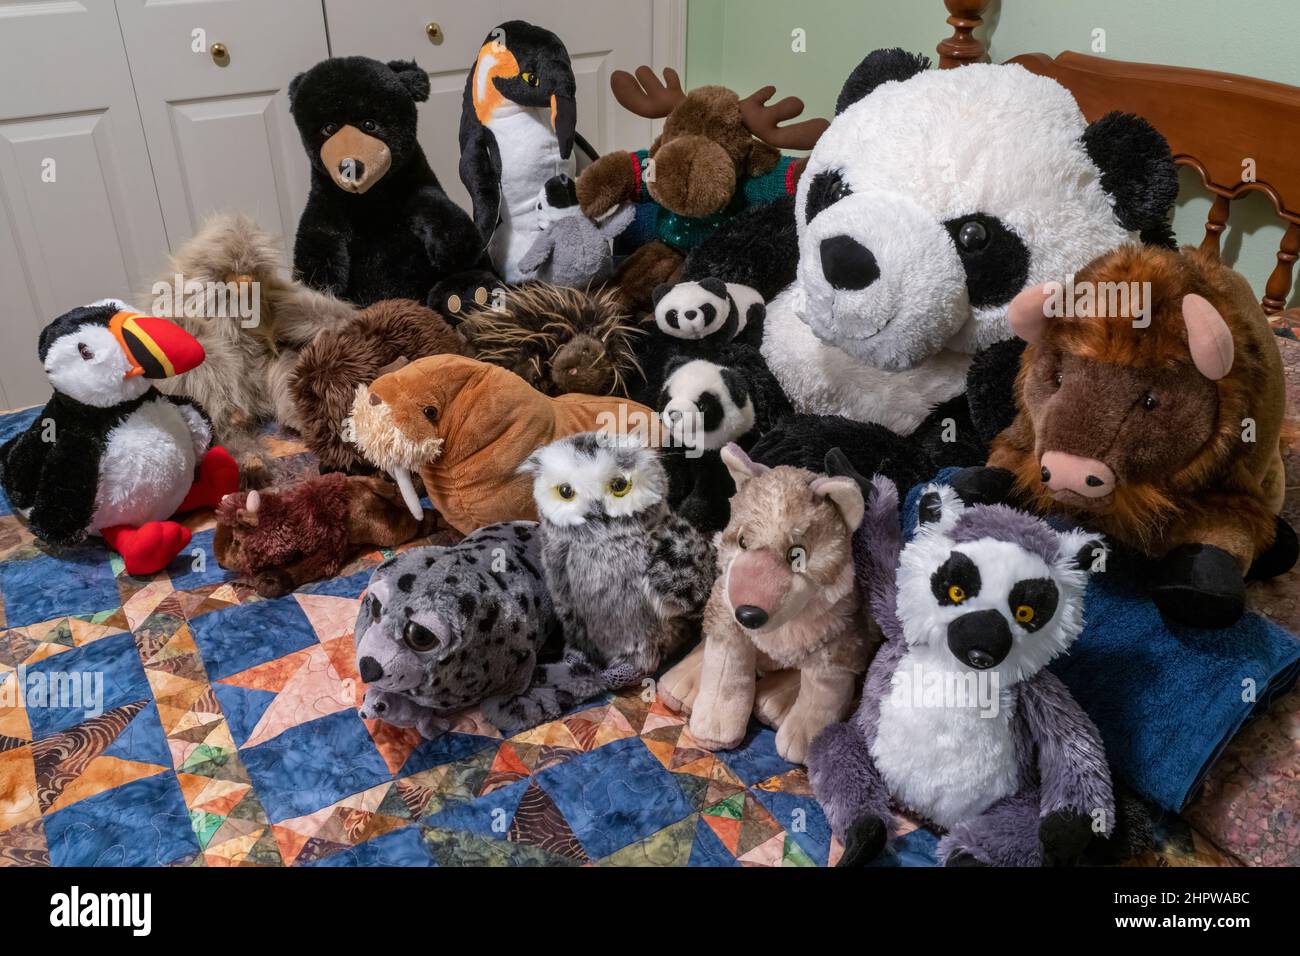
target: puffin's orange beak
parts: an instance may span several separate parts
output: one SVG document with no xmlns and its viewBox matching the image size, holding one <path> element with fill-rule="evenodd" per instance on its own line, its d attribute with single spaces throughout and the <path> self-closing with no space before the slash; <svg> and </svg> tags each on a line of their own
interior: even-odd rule
<svg viewBox="0 0 1300 956">
<path fill-rule="evenodd" d="M 155 379 L 169 378 L 197 367 L 205 359 L 205 352 L 198 340 L 174 323 L 161 318 L 120 310 L 110 319 L 109 328 L 131 363 L 131 367 L 124 377 L 128 379 L 139 376 Z"/>
</svg>

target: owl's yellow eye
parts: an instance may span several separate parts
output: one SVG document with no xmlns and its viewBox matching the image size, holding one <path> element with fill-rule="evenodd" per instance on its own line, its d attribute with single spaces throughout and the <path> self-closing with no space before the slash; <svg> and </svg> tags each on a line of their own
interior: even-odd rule
<svg viewBox="0 0 1300 956">
<path fill-rule="evenodd" d="M 955 604 L 960 604 L 965 600 L 967 595 L 963 588 L 957 585 L 951 585 L 948 589 L 948 598 Z"/>
<path fill-rule="evenodd" d="M 540 80 L 536 74 L 529 72 L 523 72 L 521 75 L 521 79 L 527 84 L 534 87 L 539 86 Z"/>
<path fill-rule="evenodd" d="M 1032 622 L 1035 616 L 1035 612 L 1033 608 L 1027 605 L 1018 605 L 1015 610 L 1015 617 L 1016 621 L 1022 624 L 1026 624 Z"/>
<path fill-rule="evenodd" d="M 632 490 L 632 482 L 625 476 L 617 476 L 609 482 L 608 488 L 611 494 L 618 498 L 626 496 Z"/>
<path fill-rule="evenodd" d="M 572 500 L 577 494 L 571 485 L 567 483 L 561 483 L 555 487 L 556 494 L 562 499 L 568 501 Z"/>
</svg>

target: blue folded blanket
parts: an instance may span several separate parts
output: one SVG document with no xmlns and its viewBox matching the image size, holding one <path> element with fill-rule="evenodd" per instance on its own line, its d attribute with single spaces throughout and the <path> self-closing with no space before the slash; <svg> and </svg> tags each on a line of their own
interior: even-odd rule
<svg viewBox="0 0 1300 956">
<path fill-rule="evenodd" d="M 1069 653 L 1051 665 L 1101 731 L 1113 772 L 1144 797 L 1166 810 L 1181 811 L 1197 790 L 1212 765 L 1247 719 L 1293 687 L 1300 673 L 1300 639 L 1257 614 L 1247 613 L 1232 627 L 1216 630 L 1189 628 L 1166 622 L 1136 583 L 1121 574 L 1095 574 L 1088 588 L 1084 630 Z M 913 533 L 921 485 L 909 492 L 903 512 L 905 533 Z M 956 469 L 946 469 L 935 480 L 945 481 Z"/>
</svg>

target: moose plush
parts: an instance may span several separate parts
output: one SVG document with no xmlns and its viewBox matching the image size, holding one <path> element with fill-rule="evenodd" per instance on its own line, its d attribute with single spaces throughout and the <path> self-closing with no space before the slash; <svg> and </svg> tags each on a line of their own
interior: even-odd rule
<svg viewBox="0 0 1300 956">
<path fill-rule="evenodd" d="M 1196 626 L 1226 626 L 1237 619 L 1245 608 L 1243 575 L 1270 576 L 1284 572 L 1296 562 L 1296 533 L 1279 517 L 1285 486 L 1280 440 L 1285 398 L 1281 358 L 1266 316 L 1244 278 L 1207 253 L 1127 246 L 1096 260 L 1075 276 L 1073 286 L 1047 283 L 1023 291 L 1012 302 L 1007 316 L 1015 333 L 1028 342 L 1017 386 L 1018 416 L 993 444 L 988 465 L 1012 472 L 1016 491 L 1041 513 L 1065 513 L 1158 562 L 1152 584 L 1152 599 L 1169 618 Z"/>
<path fill-rule="evenodd" d="M 1096 535 L 1079 531 L 1057 532 L 1041 519 L 1003 505 L 964 505 L 952 487 L 929 485 L 918 499 L 918 530 L 903 547 L 897 489 L 879 475 L 867 488 L 868 512 L 854 544 L 860 586 L 885 639 L 869 668 L 859 708 L 851 720 L 828 727 L 813 742 L 808 757 L 809 782 L 834 832 L 846 846 L 840 866 L 867 864 L 883 850 L 892 832 L 892 805 L 908 809 L 946 831 L 936 852 L 943 865 L 1035 866 L 1074 863 L 1092 839 L 1095 826 L 1108 835 L 1115 825 L 1115 801 L 1100 733 L 1047 664 L 1068 650 L 1082 628 L 1084 595 L 1089 571 L 1105 547 Z M 828 471 L 852 473 L 847 460 L 834 451 L 828 457 Z"/>
<path fill-rule="evenodd" d="M 433 531 L 437 516 L 428 514 L 418 521 L 408 511 L 396 486 L 379 476 L 347 476 L 335 471 L 285 487 L 227 495 L 218 506 L 213 551 L 221 567 L 241 573 L 263 597 L 278 597 L 301 585 L 337 575 L 363 546 L 392 548 Z"/>
<path fill-rule="evenodd" d="M 422 509 L 409 472 L 419 471 L 431 503 L 452 527 L 466 534 L 493 522 L 537 519 L 532 478 L 518 468 L 539 447 L 572 434 L 589 431 L 624 434 L 650 428 L 654 412 L 627 399 L 570 394 L 552 398 L 533 388 L 524 379 L 504 368 L 458 355 L 437 355 L 418 360 L 358 388 L 352 411 L 356 444 L 368 461 L 394 476 L 413 515 L 418 516 Z"/>
<path fill-rule="evenodd" d="M 672 706 L 690 711 L 690 734 L 709 750 L 729 749 L 741 743 L 752 712 L 777 730 L 776 750 L 784 759 L 802 764 L 811 741 L 826 727 L 846 717 L 874 645 L 854 575 L 851 543 L 865 511 L 859 484 L 847 477 L 829 477 L 789 466 L 770 468 L 753 463 L 736 444 L 725 446 L 721 455 L 736 484 L 730 521 L 718 539 L 718 572 L 703 616 L 704 642 L 662 679 L 661 691 Z"/>
<path fill-rule="evenodd" d="M 293 78 L 288 89 L 290 108 L 311 164 L 311 188 L 299 223 L 294 251 L 294 273 L 309 285 L 363 307 L 386 298 L 439 299 L 439 285 L 445 281 L 457 288 L 474 285 L 461 277 L 471 269 L 491 284 L 485 242 L 470 217 L 446 195 L 417 140 L 417 103 L 429 98 L 429 75 L 413 61 L 380 62 L 363 56 L 329 58 Z"/>
<path fill-rule="evenodd" d="M 639 116 L 665 120 L 662 132 L 648 150 L 609 152 L 588 166 L 577 179 L 577 194 L 583 212 L 595 221 L 626 201 L 637 203 L 639 225 L 632 226 L 625 235 L 647 242 L 621 266 L 615 278 L 630 302 L 643 307 L 649 303 L 652 290 L 679 270 L 684 254 L 712 233 L 726 218 L 749 206 L 771 201 L 793 192 L 803 161 L 781 155 L 780 149 L 810 149 L 827 125 L 824 119 L 810 119 L 784 127 L 777 125 L 802 113 L 803 102 L 791 96 L 767 107 L 776 89 L 768 85 L 743 99 L 722 86 L 703 86 L 686 94 L 675 71 L 666 67 L 662 82 L 648 66 L 640 66 L 633 75 L 620 70 L 611 74 L 610 85 L 620 105 Z"/>
</svg>

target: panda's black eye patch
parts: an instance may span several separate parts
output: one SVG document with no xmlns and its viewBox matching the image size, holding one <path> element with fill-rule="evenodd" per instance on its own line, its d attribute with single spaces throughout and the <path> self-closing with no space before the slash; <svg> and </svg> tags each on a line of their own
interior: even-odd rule
<svg viewBox="0 0 1300 956">
<path fill-rule="evenodd" d="M 981 578 L 978 568 L 970 558 L 960 551 L 952 551 L 946 561 L 931 575 L 931 590 L 940 605 L 950 606 L 959 604 L 977 595 L 981 586 Z"/>
<path fill-rule="evenodd" d="M 979 213 L 950 220 L 944 223 L 965 268 L 969 300 L 973 307 L 995 306 L 1007 303 L 1024 287 L 1028 277 L 1029 253 L 1023 241 L 997 218 Z"/>
<path fill-rule="evenodd" d="M 843 180 L 841 172 L 837 170 L 824 170 L 815 175 L 809 187 L 805 212 L 805 222 L 811 222 L 814 217 L 841 199 L 851 194 L 852 190 Z"/>
<path fill-rule="evenodd" d="M 1049 578 L 1021 580 L 1011 589 L 1008 599 L 1008 605 L 1013 617 L 1025 631 L 1035 632 L 1052 619 L 1059 601 L 1059 593 L 1056 584 Z"/>
<path fill-rule="evenodd" d="M 705 390 L 696 398 L 695 403 L 701 412 L 703 428 L 708 432 L 716 431 L 723 421 L 724 414 L 722 404 L 719 398 L 714 392 Z"/>
</svg>

